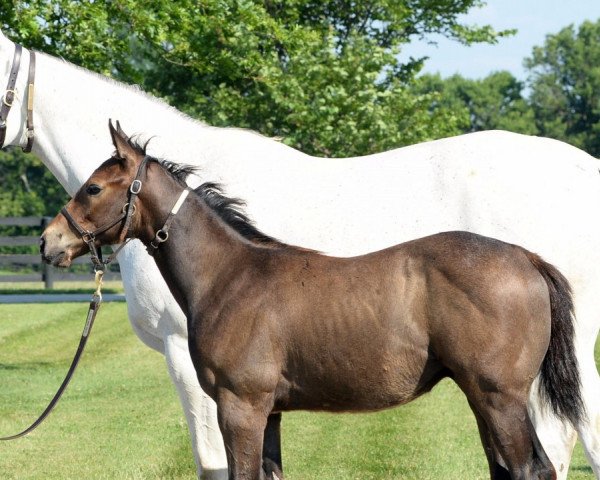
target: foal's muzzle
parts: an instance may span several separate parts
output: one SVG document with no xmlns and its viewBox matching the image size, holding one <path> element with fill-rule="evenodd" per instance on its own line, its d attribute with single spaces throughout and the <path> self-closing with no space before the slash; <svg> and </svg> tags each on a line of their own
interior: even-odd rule
<svg viewBox="0 0 600 480">
<path fill-rule="evenodd" d="M 55 218 L 44 231 L 40 237 L 39 244 L 39 252 L 44 262 L 55 266 L 68 267 L 72 260 L 74 252 L 79 250 L 82 246 L 80 240 L 66 230 L 68 228 L 65 219 Z"/>
</svg>

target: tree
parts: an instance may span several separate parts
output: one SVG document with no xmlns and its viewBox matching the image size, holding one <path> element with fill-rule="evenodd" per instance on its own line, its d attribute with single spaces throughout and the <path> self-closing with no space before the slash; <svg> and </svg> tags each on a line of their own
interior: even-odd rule
<svg viewBox="0 0 600 480">
<path fill-rule="evenodd" d="M 20 149 L 7 152 L 0 152 L 0 183 L 3 187 L 0 191 L 0 217 L 15 216 L 36 216 L 50 213 L 55 214 L 63 205 L 68 197 L 62 188 L 47 169 L 35 157 L 22 153 Z"/>
<path fill-rule="evenodd" d="M 600 157 L 600 20 L 596 22 L 585 21 L 577 31 L 572 25 L 563 29 L 555 35 L 548 35 L 543 46 L 534 48 L 532 56 L 525 60 L 525 64 L 530 74 L 529 82 L 531 90 L 530 101 L 534 110 L 537 127 L 542 135 L 566 141 L 585 150 L 593 156 Z"/>
<path fill-rule="evenodd" d="M 526 134 L 536 134 L 537 130 L 532 109 L 523 95 L 524 84 L 516 79 L 510 72 L 502 71 L 493 73 L 482 79 L 478 80 L 467 79 L 459 75 L 454 75 L 444 80 L 438 75 L 426 75 L 421 78 L 421 83 L 416 87 L 425 92 L 437 92 L 440 96 L 440 105 L 444 108 L 453 112 L 459 119 L 459 128 L 465 133 L 484 130 L 501 129 Z"/>
<path fill-rule="evenodd" d="M 37 216 L 55 214 L 66 201 L 68 196 L 49 171 L 33 156 L 25 154 L 18 149 L 7 152 L 0 152 L 0 186 L 0 217 Z M 18 227 L 0 226 L 0 235 L 30 235 L 29 227 Z M 1 246 L 0 253 L 34 253 L 38 249 L 34 247 L 15 247 Z"/>
</svg>

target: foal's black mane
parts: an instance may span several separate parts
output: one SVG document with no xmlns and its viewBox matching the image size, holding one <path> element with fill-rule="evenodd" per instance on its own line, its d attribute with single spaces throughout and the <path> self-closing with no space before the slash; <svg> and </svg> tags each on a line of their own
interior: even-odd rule
<svg viewBox="0 0 600 480">
<path fill-rule="evenodd" d="M 245 203 L 242 199 L 226 197 L 221 185 L 214 182 L 206 182 L 193 190 L 216 215 L 244 238 L 252 242 L 267 246 L 278 247 L 287 247 L 287 245 L 274 238 L 263 233 L 255 227 L 242 209 Z M 198 173 L 199 167 L 186 164 L 181 164 L 162 159 L 158 159 L 147 154 L 146 150 L 149 140 L 142 145 L 138 142 L 136 137 L 128 137 L 128 144 L 139 153 L 147 156 L 149 161 L 159 165 L 174 179 L 185 188 L 188 175 Z"/>
</svg>

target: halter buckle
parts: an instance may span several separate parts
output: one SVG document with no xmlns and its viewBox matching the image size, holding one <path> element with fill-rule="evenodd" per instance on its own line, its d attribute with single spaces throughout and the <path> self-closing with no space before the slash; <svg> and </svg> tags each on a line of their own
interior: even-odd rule
<svg viewBox="0 0 600 480">
<path fill-rule="evenodd" d="M 8 107 L 10 108 L 13 106 L 14 98 L 17 94 L 16 89 L 7 89 L 4 94 L 2 98 L 2 102 Z M 9 93 L 13 95 L 11 96 L 14 97 L 10 100 L 10 104 L 7 100 L 7 96 Z"/>
<path fill-rule="evenodd" d="M 130 192 L 133 194 L 139 194 L 139 191 L 140 193 L 142 187 L 142 183 L 141 180 L 137 179 L 135 179 L 132 183 L 130 187 Z"/>
<path fill-rule="evenodd" d="M 89 245 L 91 243 L 95 241 L 95 237 L 93 233 L 94 232 L 86 232 L 82 234 L 82 239 L 85 243 Z"/>
</svg>

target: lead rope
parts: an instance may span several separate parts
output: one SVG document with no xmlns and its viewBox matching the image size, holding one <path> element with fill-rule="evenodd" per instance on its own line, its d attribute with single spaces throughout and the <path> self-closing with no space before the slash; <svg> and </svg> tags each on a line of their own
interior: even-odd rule
<svg viewBox="0 0 600 480">
<path fill-rule="evenodd" d="M 0 441 L 11 440 L 22 437 L 33 431 L 42 423 L 55 407 L 68 385 L 75 371 L 83 352 L 96 316 L 102 301 L 101 287 L 102 289 L 104 270 L 96 270 L 95 275 L 95 279 L 96 289 L 92 297 L 87 315 L 85 324 L 77 350 L 65 378 L 49 404 L 39 417 L 27 428 L 19 433 L 10 436 L 0 437 Z"/>
</svg>

